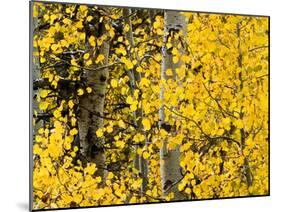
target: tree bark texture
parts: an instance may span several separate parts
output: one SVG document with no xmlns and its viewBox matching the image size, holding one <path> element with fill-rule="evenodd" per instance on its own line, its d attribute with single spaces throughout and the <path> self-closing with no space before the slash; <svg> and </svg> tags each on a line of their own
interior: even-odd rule
<svg viewBox="0 0 281 212">
<path fill-rule="evenodd" d="M 165 11 L 164 16 L 164 39 L 162 49 L 162 59 L 161 76 L 161 80 L 176 80 L 176 68 L 179 68 L 182 64 L 181 60 L 177 63 L 173 63 L 171 50 L 166 47 L 167 42 L 171 42 L 173 47 L 177 48 L 180 54 L 184 54 L 183 47 L 178 48 L 179 43 L 180 43 L 179 39 L 173 39 L 172 35 L 181 31 L 183 36 L 187 36 L 187 22 L 186 17 L 182 15 L 178 12 L 172 11 Z M 178 144 L 174 149 L 170 150 L 166 147 L 168 146 L 167 140 L 163 140 L 163 145 L 160 151 L 160 168 L 162 188 L 163 196 L 166 197 L 170 192 L 174 193 L 174 200 L 181 200 L 185 198 L 183 194 L 178 191 L 178 183 L 182 177 L 180 169 L 180 150 Z M 165 103 L 164 98 L 165 88 L 162 83 L 160 90 L 160 100 L 161 102 L 159 114 L 159 124 L 160 130 L 166 123 L 165 118 Z M 167 69 L 171 69 L 174 74 L 171 76 L 167 76 L 166 71 Z"/>
<path fill-rule="evenodd" d="M 131 17 L 132 14 L 131 9 L 123 9 L 123 17 L 125 17 L 124 22 L 125 20 L 125 25 L 129 25 L 129 30 L 125 33 L 125 37 L 126 39 L 129 43 L 129 56 L 132 61 L 134 55 L 136 59 L 138 64 L 136 65 L 139 65 L 139 60 L 137 52 L 135 51 L 131 53 L 131 49 L 135 48 L 133 32 Z M 136 146 L 135 150 L 135 154 L 134 165 L 136 169 L 138 169 L 141 175 L 142 179 L 141 191 L 144 192 L 146 191 L 148 182 L 148 161 L 139 156 L 136 152 L 137 148 Z M 137 127 L 137 131 L 141 132 L 142 130 L 142 121 L 143 113 L 141 108 L 139 108 L 134 112 L 135 123 Z M 135 68 L 132 70 L 126 70 L 131 73 L 130 74 L 133 79 L 134 85 L 133 83 L 132 90 L 132 94 L 136 87 L 136 83 L 139 83 L 141 79 L 141 74 L 135 70 Z"/>
<path fill-rule="evenodd" d="M 103 127 L 103 119 L 104 103 L 106 91 L 107 82 L 109 73 L 108 68 L 104 68 L 96 71 L 85 70 L 84 74 L 87 84 L 93 89 L 92 93 L 85 93 L 82 97 L 80 101 L 79 133 L 80 139 L 80 151 L 83 157 L 85 157 L 87 161 L 95 163 L 98 169 L 96 173 L 99 177 L 100 175 L 103 179 L 105 175 L 105 162 L 104 139 L 101 137 L 97 137 L 96 132 L 98 129 Z M 109 50 L 110 47 L 109 42 L 109 35 L 106 40 L 104 40 L 102 44 L 97 51 L 90 50 L 91 54 L 90 55 L 93 61 L 93 64 L 91 68 L 97 68 L 109 65 L 108 64 Z M 95 60 L 99 54 L 104 55 L 104 60 L 96 65 Z M 105 19 L 101 30 L 102 34 L 107 34 L 105 27 L 106 21 Z"/>
</svg>

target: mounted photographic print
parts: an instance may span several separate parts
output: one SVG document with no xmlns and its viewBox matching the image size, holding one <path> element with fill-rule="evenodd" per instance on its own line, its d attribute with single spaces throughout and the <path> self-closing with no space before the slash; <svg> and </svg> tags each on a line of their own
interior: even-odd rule
<svg viewBox="0 0 281 212">
<path fill-rule="evenodd" d="M 30 122 L 30 163 L 30 198 L 31 210 L 42 210 L 153 203 L 261 196 L 269 196 L 269 16 L 260 16 L 139 8 L 31 1 L 30 6 L 31 13 L 30 68 L 30 101 L 31 107 Z"/>
</svg>

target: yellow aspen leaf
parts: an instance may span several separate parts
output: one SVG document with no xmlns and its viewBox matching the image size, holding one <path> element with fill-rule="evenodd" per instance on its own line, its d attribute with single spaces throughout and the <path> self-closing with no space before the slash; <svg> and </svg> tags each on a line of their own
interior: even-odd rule
<svg viewBox="0 0 281 212">
<path fill-rule="evenodd" d="M 157 166 L 158 164 L 157 160 L 151 159 L 150 161 L 150 165 L 153 166 Z"/>
<path fill-rule="evenodd" d="M 179 191 L 183 191 L 184 190 L 185 184 L 182 182 L 181 181 L 178 185 L 178 189 Z"/>
<path fill-rule="evenodd" d="M 222 135 L 224 134 L 224 129 L 220 129 L 217 131 L 217 135 L 221 136 Z"/>
<path fill-rule="evenodd" d="M 55 110 L 53 113 L 54 117 L 57 118 L 61 117 L 61 112 L 59 110 Z"/>
<path fill-rule="evenodd" d="M 42 154 L 42 150 L 38 144 L 35 144 L 33 147 L 33 152 L 34 154 L 38 154 L 38 155 Z"/>
<path fill-rule="evenodd" d="M 98 46 L 101 46 L 103 42 L 102 38 L 98 38 L 96 42 Z"/>
<path fill-rule="evenodd" d="M 65 40 L 61 40 L 61 42 L 60 40 L 61 46 L 65 47 L 69 47 L 69 43 Z"/>
<path fill-rule="evenodd" d="M 126 99 L 126 103 L 129 104 L 133 104 L 134 101 L 132 97 L 130 96 L 129 95 Z"/>
<path fill-rule="evenodd" d="M 71 126 L 76 126 L 76 123 L 77 119 L 73 117 L 71 117 Z"/>
<path fill-rule="evenodd" d="M 179 54 L 179 50 L 178 52 L 177 48 L 174 47 L 172 50 L 172 54 L 174 55 L 178 55 Z"/>
<path fill-rule="evenodd" d="M 173 76 L 173 72 L 172 69 L 167 69 L 166 71 L 166 75 L 169 76 Z"/>
<path fill-rule="evenodd" d="M 185 191 L 187 194 L 191 194 L 192 191 L 188 186 L 185 190 Z"/>
<path fill-rule="evenodd" d="M 96 59 L 95 62 L 97 64 L 104 60 L 104 58 L 105 58 L 103 54 L 99 54 Z"/>
<path fill-rule="evenodd" d="M 125 56 L 121 57 L 121 61 L 125 64 L 126 68 L 130 70 L 131 69 L 134 67 L 134 64 L 129 60 L 125 57 L 123 57 Z"/>
<path fill-rule="evenodd" d="M 73 151 L 76 152 L 80 149 L 76 146 L 74 146 Z"/>
<path fill-rule="evenodd" d="M 83 88 L 82 90 L 81 88 L 77 90 L 77 94 L 80 96 L 82 96 L 84 93 Z"/>
<path fill-rule="evenodd" d="M 105 24 L 105 28 L 106 30 L 110 30 L 111 27 L 107 24 Z"/>
<path fill-rule="evenodd" d="M 73 100 L 69 100 L 68 103 L 69 108 L 72 109 L 74 105 L 74 104 Z"/>
<path fill-rule="evenodd" d="M 127 93 L 128 89 L 124 87 L 122 87 L 121 90 L 121 94 L 124 95 Z"/>
<path fill-rule="evenodd" d="M 134 95 L 133 93 L 135 99 L 138 99 L 139 95 L 139 90 L 138 89 L 134 91 Z"/>
<path fill-rule="evenodd" d="M 141 156 L 143 152 L 143 149 L 142 148 L 138 148 L 137 150 L 137 154 Z"/>
<path fill-rule="evenodd" d="M 77 194 L 73 196 L 74 203 L 75 202 L 78 204 L 82 201 L 83 197 L 81 194 Z"/>
<path fill-rule="evenodd" d="M 37 142 L 41 142 L 42 141 L 42 137 L 38 135 L 35 136 L 35 141 Z"/>
<path fill-rule="evenodd" d="M 76 155 L 76 153 L 72 151 L 70 154 L 72 158 L 73 156 L 73 159 Z"/>
<path fill-rule="evenodd" d="M 134 103 L 130 105 L 130 109 L 132 113 L 133 112 L 137 110 L 137 104 Z M 134 100 L 134 102 L 135 102 L 135 101 Z"/>
<path fill-rule="evenodd" d="M 102 137 L 103 135 L 103 129 L 99 128 L 96 132 L 97 137 Z"/>
<path fill-rule="evenodd" d="M 243 151 L 243 155 L 246 156 L 248 156 L 250 152 L 248 148 L 245 148 Z"/>
<path fill-rule="evenodd" d="M 69 150 L 71 149 L 71 144 L 69 143 L 65 143 L 64 145 L 64 149 Z"/>
<path fill-rule="evenodd" d="M 156 31 L 159 36 L 162 36 L 164 33 L 163 29 L 158 28 Z"/>
<path fill-rule="evenodd" d="M 191 185 L 194 186 L 195 186 L 196 182 L 196 180 L 194 179 L 191 180 Z"/>
<path fill-rule="evenodd" d="M 119 42 L 123 42 L 123 36 L 119 36 L 117 40 Z"/>
<path fill-rule="evenodd" d="M 188 63 L 190 61 L 190 57 L 189 57 L 186 55 L 182 55 L 181 59 L 183 62 Z"/>
<path fill-rule="evenodd" d="M 235 120 L 234 124 L 238 129 L 242 129 L 243 127 L 243 122 L 240 118 L 239 120 Z"/>
<path fill-rule="evenodd" d="M 92 47 L 96 46 L 95 37 L 94 36 L 90 36 L 89 41 L 89 42 Z"/>
<path fill-rule="evenodd" d="M 43 134 L 44 132 L 44 128 L 40 128 L 38 131 L 39 134 Z"/>
<path fill-rule="evenodd" d="M 73 136 L 77 134 L 78 134 L 78 130 L 76 128 L 72 128 L 74 129 L 71 129 L 69 133 L 71 133 L 69 134 Z"/>
<path fill-rule="evenodd" d="M 118 48 L 120 49 L 116 49 L 116 53 L 121 54 L 124 56 L 128 53 L 127 52 L 125 48 L 123 47 Z"/>
<path fill-rule="evenodd" d="M 108 172 L 107 179 L 113 179 L 114 175 L 113 172 Z"/>
<path fill-rule="evenodd" d="M 148 159 L 150 155 L 147 151 L 144 151 L 143 153 L 143 157 L 144 159 Z"/>
<path fill-rule="evenodd" d="M 172 45 L 169 41 L 166 45 L 167 49 L 169 49 L 173 46 Z"/>
<path fill-rule="evenodd" d="M 132 185 L 133 190 L 134 189 L 138 189 L 140 186 L 140 182 L 135 180 Z"/>
<path fill-rule="evenodd" d="M 145 136 L 139 133 L 137 133 L 133 138 L 134 141 L 139 142 L 144 141 L 145 140 Z"/>
<path fill-rule="evenodd" d="M 67 18 L 64 18 L 63 21 L 64 24 L 70 25 L 71 24 L 71 20 Z"/>
<path fill-rule="evenodd" d="M 109 133 L 113 132 L 113 127 L 110 125 L 106 127 L 106 131 Z"/>
<path fill-rule="evenodd" d="M 50 23 L 53 24 L 55 19 L 57 18 L 57 15 L 56 14 L 52 14 L 50 17 Z"/>
<path fill-rule="evenodd" d="M 142 123 L 145 131 L 146 130 L 147 131 L 151 129 L 151 124 L 149 119 L 148 118 L 144 118 L 142 121 Z"/>
<path fill-rule="evenodd" d="M 102 181 L 102 178 L 99 176 L 95 178 L 96 182 L 99 183 Z"/>
<path fill-rule="evenodd" d="M 86 65 L 86 66 L 90 66 L 92 64 L 92 60 L 91 59 L 87 60 Z"/>
<path fill-rule="evenodd" d="M 39 109 L 42 110 L 46 110 L 48 108 L 49 104 L 49 102 L 43 101 L 44 102 L 40 102 L 39 105 Z"/>
<path fill-rule="evenodd" d="M 46 62 L 46 58 L 44 57 L 40 57 L 40 61 L 41 63 L 45 63 Z"/>
<path fill-rule="evenodd" d="M 43 19 L 46 21 L 50 20 L 49 19 L 49 15 L 48 14 L 44 14 Z"/>
<path fill-rule="evenodd" d="M 93 18 L 93 16 L 88 16 L 86 19 L 87 22 L 90 22 Z"/>
<path fill-rule="evenodd" d="M 85 53 L 87 54 L 84 54 L 83 59 L 87 60 L 89 58 L 90 54 L 89 53 Z"/>
<path fill-rule="evenodd" d="M 229 130 L 230 130 L 231 119 L 228 117 L 227 118 L 223 118 L 222 120 L 222 124 L 224 128 L 224 129 Z"/>
<path fill-rule="evenodd" d="M 132 61 L 133 65 L 135 65 L 139 62 L 135 59 Z"/>
<path fill-rule="evenodd" d="M 37 15 L 39 14 L 37 8 L 35 4 L 33 7 L 33 9 L 32 13 L 34 18 L 39 16 Z"/>
<path fill-rule="evenodd" d="M 115 143 L 117 147 L 124 148 L 125 144 L 125 142 L 123 141 L 117 140 L 119 141 L 115 141 L 117 142 Z"/>
<path fill-rule="evenodd" d="M 80 33 L 79 37 L 81 40 L 85 40 L 86 36 L 86 34 L 84 33 Z"/>
<path fill-rule="evenodd" d="M 92 93 L 92 88 L 91 87 L 87 87 L 86 89 L 87 93 Z"/>
<path fill-rule="evenodd" d="M 127 68 L 129 69 L 133 69 L 134 66 L 132 62 L 128 60 L 126 64 Z"/>
<path fill-rule="evenodd" d="M 112 79 L 111 82 L 111 86 L 114 88 L 116 88 L 118 84 L 117 80 L 116 79 Z"/>
<path fill-rule="evenodd" d="M 141 73 L 143 70 L 144 69 L 140 66 L 139 65 L 136 69 L 137 72 Z"/>
<path fill-rule="evenodd" d="M 127 32 L 128 32 L 130 28 L 128 24 L 126 24 L 124 28 L 124 31 Z"/>
<path fill-rule="evenodd" d="M 172 59 L 174 64 L 178 63 L 179 59 L 179 57 L 177 56 L 173 56 L 173 58 Z"/>
<path fill-rule="evenodd" d="M 123 120 L 119 120 L 118 122 L 118 126 L 125 129 L 126 127 L 126 126 Z"/>
<path fill-rule="evenodd" d="M 48 91 L 44 89 L 43 90 L 39 90 L 41 91 L 39 92 L 41 97 L 44 98 L 48 96 Z"/>
<path fill-rule="evenodd" d="M 177 76 L 178 76 L 181 81 L 185 76 L 185 69 L 183 68 L 179 68 L 177 69 L 176 70 Z"/>
<path fill-rule="evenodd" d="M 71 65 L 78 66 L 78 65 L 75 59 L 73 57 L 70 62 L 71 62 Z"/>
<path fill-rule="evenodd" d="M 142 78 L 140 84 L 141 88 L 146 87 L 148 87 L 150 85 L 150 81 L 146 78 Z"/>
<path fill-rule="evenodd" d="M 93 175 L 97 169 L 96 166 L 96 165 L 97 164 L 93 163 L 89 165 L 84 169 L 85 172 L 91 175 Z"/>
<path fill-rule="evenodd" d="M 153 23 L 153 27 L 156 29 L 159 28 L 160 24 L 160 22 L 156 21 Z"/>
<path fill-rule="evenodd" d="M 75 25 L 76 28 L 81 29 L 83 28 L 83 25 L 82 21 L 78 21 Z"/>
<path fill-rule="evenodd" d="M 144 111 L 146 114 L 150 112 L 151 110 L 151 105 L 147 102 L 143 102 L 142 105 L 142 107 Z"/>
<path fill-rule="evenodd" d="M 172 192 L 171 192 L 165 197 L 166 201 L 171 201 L 174 197 L 174 193 Z"/>
<path fill-rule="evenodd" d="M 84 12 L 89 8 L 85 5 L 80 5 L 79 10 L 82 12 Z"/>
<path fill-rule="evenodd" d="M 60 46 L 56 44 L 52 44 L 51 46 L 51 50 L 56 51 L 59 47 Z"/>
</svg>

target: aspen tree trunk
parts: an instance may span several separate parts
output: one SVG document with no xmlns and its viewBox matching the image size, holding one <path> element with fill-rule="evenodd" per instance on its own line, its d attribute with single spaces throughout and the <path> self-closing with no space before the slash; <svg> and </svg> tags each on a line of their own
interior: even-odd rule
<svg viewBox="0 0 281 212">
<path fill-rule="evenodd" d="M 250 187 L 252 184 L 252 175 L 250 166 L 249 161 L 247 156 L 245 156 L 244 159 L 244 171 L 246 179 L 247 186 Z M 237 26 L 238 47 L 238 59 L 237 57 L 238 67 L 241 68 L 242 68 L 243 64 L 243 58 L 241 49 L 241 45 L 240 34 L 241 30 L 240 29 L 241 23 L 238 23 Z M 245 131 L 243 127 L 241 130 L 240 128 L 240 130 L 241 149 L 242 153 L 246 146 L 245 142 L 246 138 L 245 135 Z M 240 92 L 243 93 L 242 91 L 244 86 L 242 72 L 242 70 L 239 74 L 240 88 Z M 241 106 L 240 112 L 240 116 L 238 117 L 242 120 L 244 116 L 244 114 L 242 111 L 243 108 Z"/>
<path fill-rule="evenodd" d="M 132 56 L 133 53 L 137 61 L 137 65 L 139 65 L 139 59 L 136 51 L 135 50 L 134 39 L 132 30 L 131 13 L 131 9 L 123 9 L 123 15 L 125 18 L 125 25 L 129 25 L 129 30 L 125 33 L 125 37 L 129 44 L 130 59 L 132 60 L 133 58 L 133 54 Z M 134 162 L 136 168 L 140 171 L 142 178 L 142 182 L 141 191 L 144 192 L 146 191 L 148 182 L 148 161 L 140 157 L 136 152 Z M 142 131 L 142 109 L 138 108 L 135 113 L 135 123 L 137 127 L 137 131 Z M 141 74 L 134 69 L 131 77 L 135 78 L 133 79 L 134 83 L 132 88 L 132 92 L 136 87 L 136 83 L 139 83 L 141 79 Z M 135 51 L 131 53 L 132 48 Z"/>
<path fill-rule="evenodd" d="M 182 15 L 178 12 L 172 11 L 165 11 L 164 16 L 164 39 L 162 49 L 162 59 L 161 76 L 161 80 L 176 80 L 176 73 L 175 69 L 180 67 L 183 62 L 173 63 L 171 49 L 167 49 L 166 45 L 168 42 L 172 44 L 173 47 L 177 48 L 180 53 L 183 53 L 183 47 L 178 48 L 180 43 L 179 39 L 176 39 L 172 36 L 177 33 L 182 33 L 181 37 L 182 36 L 187 36 L 187 30 L 186 32 L 187 22 L 186 17 Z M 174 200 L 179 200 L 184 199 L 184 195 L 178 191 L 178 183 L 182 177 L 180 169 L 180 152 L 179 145 L 174 148 L 175 149 L 169 150 L 167 147 L 167 140 L 164 140 L 162 148 L 160 150 L 160 168 L 162 188 L 163 196 L 166 197 L 170 192 L 174 192 Z M 160 90 L 160 102 L 161 102 L 159 114 L 159 127 L 162 128 L 166 124 L 170 124 L 165 122 L 165 112 L 164 107 L 165 103 L 164 98 L 165 88 L 162 83 Z M 166 70 L 170 68 L 173 72 L 173 76 L 166 76 Z"/>
<path fill-rule="evenodd" d="M 90 70 L 85 70 L 84 74 L 86 81 L 87 85 L 91 87 L 93 91 L 89 94 L 85 92 L 80 101 L 79 107 L 80 107 L 79 127 L 80 145 L 81 150 L 80 151 L 83 157 L 85 157 L 87 161 L 95 163 L 98 169 L 96 174 L 104 179 L 105 175 L 105 170 L 104 172 L 105 164 L 104 139 L 102 137 L 98 138 L 96 132 L 98 129 L 103 127 L 103 120 L 104 102 L 106 90 L 107 81 L 109 73 L 108 72 L 108 68 L 104 68 L 96 71 Z M 100 46 L 97 54 L 92 53 L 95 51 L 90 50 L 90 54 L 93 61 L 93 65 L 89 68 L 97 68 L 109 65 L 108 64 L 109 48 L 109 35 L 107 40 L 103 41 L 102 45 Z M 104 55 L 104 60 L 98 64 L 95 63 L 95 60 L 98 54 Z M 102 34 L 108 34 L 104 26 L 106 24 L 106 20 L 104 20 L 104 24 L 102 27 Z"/>
</svg>

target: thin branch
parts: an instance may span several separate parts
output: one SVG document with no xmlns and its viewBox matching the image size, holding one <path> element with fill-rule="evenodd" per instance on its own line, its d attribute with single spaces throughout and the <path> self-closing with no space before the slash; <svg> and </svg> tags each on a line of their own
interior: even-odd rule
<svg viewBox="0 0 281 212">
<path fill-rule="evenodd" d="M 208 93 L 208 94 L 210 97 L 210 98 L 214 100 L 218 106 L 223 116 L 225 117 L 225 116 L 224 112 L 225 113 L 230 116 L 237 119 L 237 117 L 236 117 L 232 114 L 223 108 L 217 99 L 212 96 L 211 93 L 207 88 L 204 82 L 203 84 L 204 88 L 205 88 Z"/>
<path fill-rule="evenodd" d="M 250 49 L 249 52 L 252 52 L 256 50 L 264 48 L 268 48 L 270 46 L 266 45 L 262 45 L 264 46 L 260 46 Z"/>
<path fill-rule="evenodd" d="M 173 110 L 168 107 L 169 106 L 164 105 L 164 107 L 168 109 L 168 110 L 176 115 L 185 119 L 192 122 L 198 127 L 201 132 L 205 137 L 210 138 L 210 136 L 205 133 L 199 124 L 200 123 L 198 123 L 192 119 L 182 115 L 183 114 L 180 114 Z"/>
<path fill-rule="evenodd" d="M 129 124 L 129 125 L 134 127 L 135 129 L 136 127 L 136 125 L 125 120 L 121 119 L 116 119 L 111 117 L 107 117 L 103 115 L 100 114 L 100 113 L 92 111 L 87 108 L 82 106 L 83 105 L 79 105 L 79 106 L 87 111 L 93 115 L 97 117 L 102 118 L 107 120 L 118 121 L 122 120 L 124 123 Z"/>
<path fill-rule="evenodd" d="M 206 134 L 201 127 L 197 122 L 191 119 L 176 112 L 165 105 L 163 106 L 168 109 L 168 110 L 176 115 L 181 117 L 185 119 L 194 123 L 199 129 L 204 136 L 209 140 L 215 140 L 222 139 L 234 142 L 235 143 L 239 146 L 240 146 L 240 143 L 236 140 L 232 138 L 225 136 L 221 136 L 211 137 L 211 136 Z M 200 139 L 195 139 L 198 140 Z"/>
</svg>

